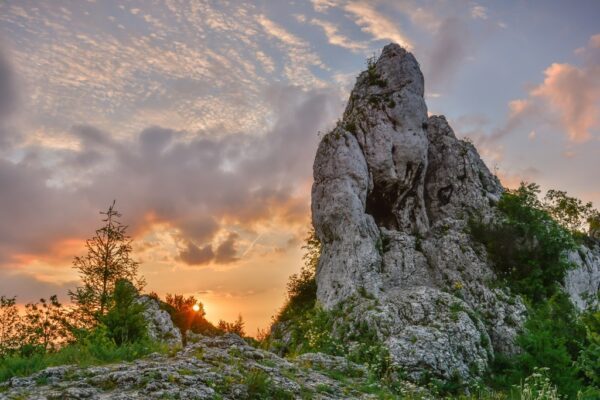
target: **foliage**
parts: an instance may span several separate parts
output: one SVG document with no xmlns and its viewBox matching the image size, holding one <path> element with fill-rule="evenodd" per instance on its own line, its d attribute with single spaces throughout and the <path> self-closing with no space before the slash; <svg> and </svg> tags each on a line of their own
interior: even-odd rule
<svg viewBox="0 0 600 400">
<path fill-rule="evenodd" d="M 522 183 L 518 189 L 505 192 L 498 203 L 498 208 L 504 216 L 499 221 L 488 225 L 479 221 L 471 220 L 470 225 L 473 238 L 485 244 L 499 278 L 504 279 L 513 290 L 536 302 L 543 301 L 558 292 L 570 265 L 567 259 L 567 252 L 575 248 L 575 242 L 570 232 L 554 220 L 538 199 L 539 187 L 535 183 L 527 184 Z"/>
<path fill-rule="evenodd" d="M 567 271 L 572 266 L 567 260 L 567 253 L 577 247 L 574 235 L 580 235 L 583 224 L 593 211 L 590 204 L 584 204 L 560 191 L 549 191 L 543 202 L 538 199 L 539 187 L 535 184 L 522 184 L 518 189 L 505 192 L 499 202 L 498 207 L 502 214 L 500 220 L 488 225 L 475 221 L 470 222 L 473 237 L 485 244 L 498 276 L 515 292 L 523 296 L 528 305 L 529 317 L 516 341 L 522 351 L 510 359 L 497 354 L 490 376 L 493 386 L 506 388 L 519 384 L 524 398 L 554 398 L 550 397 L 530 397 L 536 394 L 522 385 L 530 375 L 529 384 L 534 385 L 541 383 L 534 380 L 540 373 L 539 367 L 544 371 L 544 379 L 556 386 L 558 392 L 573 399 L 579 393 L 597 393 L 597 384 L 594 380 L 598 370 L 598 347 L 593 332 L 599 331 L 594 318 L 580 316 L 561 287 Z M 548 393 L 552 392 L 549 386 L 544 389 Z M 588 315 L 596 315 L 592 311 Z"/>
<path fill-rule="evenodd" d="M 322 249 L 314 228 L 311 228 L 306 237 L 304 246 L 302 247 L 305 251 L 303 258 L 304 264 L 301 269 L 300 273 L 291 275 L 287 284 L 287 301 L 279 313 L 275 320 L 281 322 L 291 319 L 297 314 L 301 313 L 306 310 L 314 308 L 316 300 L 317 285 L 315 276 Z"/>
<path fill-rule="evenodd" d="M 65 312 L 56 295 L 52 295 L 48 300 L 42 298 L 39 303 L 30 303 L 26 305 L 26 311 L 24 316 L 21 321 L 21 334 L 23 335 L 25 348 L 21 348 L 21 352 L 28 351 L 40 351 L 44 352 L 56 350 L 60 345 L 70 339 L 69 333 L 66 327 Z"/>
<path fill-rule="evenodd" d="M 523 332 L 517 337 L 517 343 L 523 351 L 511 359 L 497 360 L 495 368 L 498 375 L 494 377 L 496 383 L 505 386 L 519 384 L 524 378 L 534 373 L 537 368 L 544 368 L 547 376 L 557 387 L 561 393 L 574 397 L 578 391 L 585 390 L 585 386 L 592 383 L 583 376 L 575 363 L 582 352 L 590 345 L 586 338 L 586 327 L 565 294 L 559 293 L 553 297 L 547 302 L 530 309 L 529 317 L 525 324 Z"/>
<path fill-rule="evenodd" d="M 16 297 L 8 298 L 10 297 L 0 296 L 0 358 L 4 357 L 12 353 L 20 346 L 21 340 L 18 324 L 20 320 L 18 311 L 16 305 Z"/>
<path fill-rule="evenodd" d="M 596 309 L 597 310 L 588 310 L 580 317 L 585 327 L 586 333 L 586 338 L 589 345 L 581 349 L 577 363 L 577 368 L 591 384 L 600 389 L 600 310 Z"/>
<path fill-rule="evenodd" d="M 227 322 L 221 319 L 218 323 L 218 329 L 224 332 L 237 334 L 241 337 L 245 337 L 245 332 L 244 327 L 245 323 L 242 318 L 241 313 L 234 322 Z"/>
<path fill-rule="evenodd" d="M 566 228 L 573 232 L 585 233 L 585 228 L 587 224 L 591 223 L 593 217 L 598 212 L 594 210 L 591 202 L 584 203 L 579 199 L 568 196 L 565 191 L 553 190 L 549 190 L 546 194 L 544 200 L 544 207 L 553 219 Z"/>
<path fill-rule="evenodd" d="M 520 400 L 559 400 L 560 396 L 556 387 L 551 382 L 547 374 L 548 368 L 534 368 L 533 373 L 524 380 L 517 388 L 517 392 Z"/>
<path fill-rule="evenodd" d="M 380 74 L 376 71 L 376 59 L 375 55 L 368 58 L 366 62 L 367 66 L 367 77 L 369 85 L 376 85 L 382 88 L 387 87 L 387 81 L 381 78 Z"/>
<path fill-rule="evenodd" d="M 246 386 L 248 399 L 292 399 L 295 397 L 292 393 L 279 388 L 277 384 L 273 382 L 269 375 L 260 369 L 252 369 L 244 373 L 242 383 Z"/>
<path fill-rule="evenodd" d="M 25 376 L 50 366 L 67 365 L 73 364 L 84 367 L 122 361 L 131 361 L 154 352 L 166 352 L 167 348 L 163 345 L 145 340 L 124 344 L 119 346 L 111 339 L 107 328 L 101 325 L 91 331 L 77 343 L 70 344 L 55 352 L 41 353 L 35 353 L 28 356 L 15 355 L 0 359 L 0 383 L 14 376 Z"/>
<path fill-rule="evenodd" d="M 146 323 L 144 315 L 145 308 L 143 304 L 137 302 L 138 292 L 134 285 L 126 279 L 121 279 L 116 282 L 114 291 L 112 294 L 112 301 L 113 305 L 106 315 L 100 318 L 108 331 L 108 336 L 118 345 L 135 342 L 144 338 L 146 334 Z"/>
<path fill-rule="evenodd" d="M 220 331 L 205 318 L 206 315 L 203 304 L 193 296 L 186 297 L 178 294 L 167 294 L 165 308 L 169 313 L 173 322 L 178 328 L 182 335 L 183 344 L 187 345 L 187 331 L 190 330 L 195 333 L 206 335 L 215 335 Z M 199 308 L 196 312 L 193 307 L 196 305 Z"/>
<path fill-rule="evenodd" d="M 96 231 L 95 236 L 86 241 L 87 255 L 74 257 L 73 267 L 78 270 L 83 286 L 69 292 L 72 300 L 76 305 L 81 318 L 85 320 L 88 324 L 92 324 L 106 314 L 111 305 L 111 294 L 114 290 L 116 282 L 120 279 L 126 279 L 135 284 L 136 288 L 141 289 L 145 281 L 137 276 L 138 262 L 132 259 L 130 255 L 132 250 L 132 239 L 126 235 L 127 226 L 118 221 L 121 215 L 115 208 L 115 201 L 106 212 L 102 212 L 104 225 Z"/>
</svg>

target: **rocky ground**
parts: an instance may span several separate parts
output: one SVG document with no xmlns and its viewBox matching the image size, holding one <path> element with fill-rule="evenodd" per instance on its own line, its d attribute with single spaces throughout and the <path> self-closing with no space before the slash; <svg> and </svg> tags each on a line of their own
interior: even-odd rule
<svg viewBox="0 0 600 400">
<path fill-rule="evenodd" d="M 318 353 L 304 354 L 291 360 L 281 358 L 271 353 L 251 346 L 237 335 L 228 334 L 220 337 L 201 337 L 194 343 L 172 355 L 155 354 L 132 362 L 82 368 L 71 366 L 50 367 L 28 377 L 14 378 L 0 384 L 0 399 L 214 399 L 363 399 L 378 398 L 377 394 L 386 391 L 376 383 L 370 382 L 365 367 L 349 362 L 341 357 L 334 357 Z M 406 391 L 417 392 L 415 387 L 405 382 Z"/>
</svg>

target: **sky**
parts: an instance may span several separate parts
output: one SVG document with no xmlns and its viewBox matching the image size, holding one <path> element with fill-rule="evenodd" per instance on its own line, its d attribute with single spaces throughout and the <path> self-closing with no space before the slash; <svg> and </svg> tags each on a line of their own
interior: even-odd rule
<svg viewBox="0 0 600 400">
<path fill-rule="evenodd" d="M 232 320 L 242 313 L 249 335 L 267 327 L 284 300 L 286 280 L 302 266 L 302 243 L 309 228 L 312 164 L 319 137 L 335 125 L 359 71 L 389 42 L 397 42 L 415 54 L 424 73 L 429 114 L 445 114 L 458 136 L 473 140 L 487 164 L 509 188 L 523 180 L 538 182 L 543 189 L 554 188 L 600 205 L 600 1 L 554 1 L 378 0 L 234 1 L 174 0 L 148 1 L 54 1 L 0 0 L 0 294 L 17 297 L 23 303 L 56 293 L 65 301 L 67 290 L 78 285 L 72 257 L 85 254 L 84 243 L 101 224 L 99 212 L 115 201 L 134 243 L 134 256 L 141 262 L 140 271 L 147 279 L 147 292 L 193 294 L 204 303 L 209 320 Z"/>
</svg>

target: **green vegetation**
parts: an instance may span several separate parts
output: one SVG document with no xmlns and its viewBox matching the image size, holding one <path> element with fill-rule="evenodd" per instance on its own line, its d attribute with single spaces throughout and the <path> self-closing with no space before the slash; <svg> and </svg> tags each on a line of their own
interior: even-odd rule
<svg viewBox="0 0 600 400">
<path fill-rule="evenodd" d="M 571 267 L 567 259 L 567 252 L 575 249 L 575 242 L 571 233 L 567 228 L 555 221 L 537 197 L 540 188 L 534 184 L 522 184 L 517 190 L 505 192 L 497 205 L 503 216 L 499 221 L 489 225 L 472 220 L 470 224 L 473 237 L 485 244 L 490 258 L 500 279 L 514 291 L 537 303 L 546 300 L 559 292 L 567 270 Z"/>
<path fill-rule="evenodd" d="M 122 279 L 130 281 L 140 291 L 145 284 L 143 277 L 138 277 L 137 272 L 139 263 L 131 258 L 132 240 L 126 233 L 127 227 L 118 220 L 122 216 L 115 208 L 115 201 L 106 212 L 102 212 L 104 225 L 96 231 L 95 236 L 86 241 L 87 255 L 75 257 L 72 265 L 79 273 L 83 286 L 69 293 L 78 313 L 78 321 L 92 325 L 103 317 L 111 306 L 114 300 L 112 296 L 117 282 Z"/>
<path fill-rule="evenodd" d="M 64 308 L 55 295 L 26 305 L 24 315 L 19 314 L 15 298 L 0 297 L 0 382 L 15 376 L 26 375 L 49 366 L 72 364 L 84 366 L 125 360 L 129 361 L 152 352 L 165 350 L 161 345 L 149 341 L 146 334 L 146 323 L 143 315 L 144 307 L 136 301 L 139 288 L 143 286 L 143 279 L 137 276 L 137 262 L 130 258 L 131 240 L 126 234 L 126 227 L 119 222 L 120 213 L 114 209 L 114 202 L 104 214 L 103 227 L 97 230 L 95 236 L 87 241 L 87 255 L 74 258 L 74 266 L 79 272 L 83 286 L 70 294 L 74 304 L 73 310 Z"/>
<path fill-rule="evenodd" d="M 517 341 L 523 352 L 510 359 L 497 355 L 490 375 L 490 381 L 493 386 L 505 389 L 518 384 L 541 368 L 560 393 L 571 398 L 597 398 L 600 394 L 596 376 L 600 368 L 598 353 L 598 310 L 590 310 L 582 314 L 578 313 L 560 286 L 564 281 L 567 270 L 572 267 L 567 258 L 567 253 L 577 248 L 577 238 L 582 237 L 585 224 L 595 213 L 590 204 L 585 204 L 559 191 L 549 191 L 543 202 L 538 199 L 539 187 L 534 184 L 522 184 L 518 189 L 505 192 L 497 206 L 502 215 L 498 222 L 486 225 L 480 222 L 470 221 L 472 236 L 484 244 L 501 283 L 522 296 L 528 306 L 529 317 Z"/>
<path fill-rule="evenodd" d="M 247 391 L 248 399 L 254 399 L 258 400 L 263 399 L 294 399 L 294 395 L 290 392 L 278 387 L 265 372 L 259 369 L 252 369 L 246 372 L 241 382 L 246 385 Z"/>
<path fill-rule="evenodd" d="M 440 398 L 483 399 L 553 399 L 566 398 L 589 399 L 600 398 L 600 314 L 598 310 L 577 311 L 561 288 L 568 269 L 572 267 L 567 258 L 567 252 L 576 250 L 584 235 L 586 224 L 594 225 L 598 214 L 592 207 L 559 191 L 549 191 L 543 201 L 538 198 L 539 188 L 536 184 L 522 184 L 518 189 L 505 192 L 498 204 L 499 216 L 494 222 L 488 224 L 474 220 L 469 222 L 473 237 L 485 245 L 490 260 L 494 266 L 498 280 L 495 284 L 510 288 L 513 293 L 520 295 L 528 306 L 529 316 L 517 341 L 523 352 L 511 358 L 498 354 L 485 379 L 479 382 L 441 381 L 426 378 L 423 383 L 431 393 Z M 368 382 L 359 391 L 369 390 L 380 398 L 419 398 L 418 394 L 407 392 L 398 382 L 402 381 L 402 372 L 392 367 L 387 350 L 379 341 L 373 330 L 347 318 L 354 308 L 352 299 L 330 311 L 323 310 L 316 301 L 315 273 L 321 249 L 313 230 L 307 238 L 305 264 L 300 273 L 292 276 L 288 284 L 288 300 L 275 319 L 271 336 L 265 339 L 266 344 L 280 353 L 292 356 L 307 352 L 318 352 L 344 356 L 351 361 L 368 365 L 369 371 Z M 376 299 L 365 297 L 361 301 L 371 303 L 368 307 L 377 307 Z M 451 304 L 451 313 L 457 316 L 461 310 L 458 304 Z M 286 335 L 285 342 L 278 340 L 284 331 Z M 472 395 L 463 395 L 467 390 Z"/>
<path fill-rule="evenodd" d="M 376 69 L 376 61 L 377 61 L 375 56 L 374 56 L 367 59 L 367 78 L 369 85 L 376 85 L 382 88 L 387 87 L 387 81 L 380 76 Z"/>
<path fill-rule="evenodd" d="M 205 317 L 206 314 L 202 303 L 193 296 L 186 297 L 179 294 L 166 294 L 166 302 L 162 302 L 156 294 L 151 294 L 154 298 L 161 302 L 161 306 L 169 313 L 173 322 L 181 332 L 184 347 L 187 343 L 187 332 L 191 331 L 195 333 L 209 336 L 213 336 L 222 332 L 208 321 Z"/>
<path fill-rule="evenodd" d="M 74 343 L 65 346 L 56 351 L 43 352 L 39 351 L 29 354 L 15 353 L 0 359 L 0 383 L 14 376 L 25 376 L 51 366 L 66 365 L 90 366 L 120 361 L 131 361 L 154 352 L 166 352 L 167 350 L 164 346 L 151 342 L 146 339 L 130 343 L 125 343 L 119 346 L 115 343 L 105 326 L 100 326 L 81 337 Z"/>
<path fill-rule="evenodd" d="M 236 334 L 241 337 L 245 337 L 245 332 L 244 327 L 245 323 L 242 318 L 241 313 L 234 322 L 227 322 L 221 319 L 218 323 L 218 329 L 221 333 L 224 332 Z"/>
<path fill-rule="evenodd" d="M 133 343 L 144 339 L 146 335 L 146 322 L 144 316 L 144 306 L 136 301 L 138 296 L 138 292 L 134 285 L 125 279 L 121 279 L 116 282 L 114 293 L 112 294 L 113 306 L 106 315 L 101 318 L 102 322 L 107 329 L 108 335 L 117 345 L 121 345 L 125 343 Z"/>
</svg>

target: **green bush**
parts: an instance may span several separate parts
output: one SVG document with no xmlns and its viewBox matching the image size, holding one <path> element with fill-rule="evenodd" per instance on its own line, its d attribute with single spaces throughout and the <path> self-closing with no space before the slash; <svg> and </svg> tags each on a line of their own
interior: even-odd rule
<svg viewBox="0 0 600 400">
<path fill-rule="evenodd" d="M 538 199 L 539 187 L 535 184 L 522 184 L 518 189 L 505 192 L 497 205 L 501 215 L 498 221 L 488 225 L 472 219 L 470 226 L 473 237 L 484 244 L 499 279 L 515 292 L 521 295 L 527 304 L 529 313 L 528 318 L 517 340 L 521 352 L 510 359 L 497 354 L 490 374 L 492 385 L 506 389 L 521 384 L 527 377 L 535 375 L 541 367 L 548 378 L 561 394 L 574 398 L 598 393 L 597 388 L 598 382 L 593 379 L 598 374 L 598 343 L 593 333 L 598 331 L 598 325 L 594 325 L 595 318 L 580 315 L 562 289 L 566 273 L 572 266 L 567 259 L 568 252 L 576 249 L 575 235 L 581 235 L 580 223 L 591 209 L 589 204 L 584 206 L 576 199 L 566 197 L 565 192 L 549 191 L 544 204 Z"/>
<path fill-rule="evenodd" d="M 535 302 L 543 301 L 560 291 L 560 285 L 563 281 L 567 271 L 571 266 L 567 259 L 567 251 L 575 249 L 575 242 L 569 230 L 557 223 L 544 208 L 538 199 L 539 187 L 535 184 L 522 184 L 518 189 L 505 192 L 498 203 L 498 208 L 502 213 L 502 218 L 497 222 L 488 224 L 472 219 L 469 224 L 473 238 L 485 244 L 489 256 L 494 266 L 497 276 L 506 282 L 511 289 Z"/>
<path fill-rule="evenodd" d="M 132 283 L 124 279 L 117 281 L 114 292 L 112 294 L 112 307 L 105 316 L 100 317 L 102 321 L 108 330 L 108 336 L 118 345 L 135 342 L 144 338 L 147 333 L 146 323 L 144 315 L 145 307 L 144 305 L 136 301 L 138 297 L 138 291 Z"/>
<path fill-rule="evenodd" d="M 530 309 L 529 317 L 525 324 L 523 332 L 517 337 L 517 343 L 521 349 L 521 353 L 509 360 L 503 360 L 502 364 L 496 363 L 496 368 L 500 375 L 495 378 L 497 382 L 502 381 L 502 386 L 517 385 L 527 377 L 535 373 L 537 368 L 544 368 L 548 377 L 561 393 L 574 398 L 578 391 L 585 390 L 586 383 L 576 363 L 581 351 L 587 347 L 586 332 L 585 327 L 567 296 L 561 293 L 556 295 L 547 302 Z"/>
</svg>

